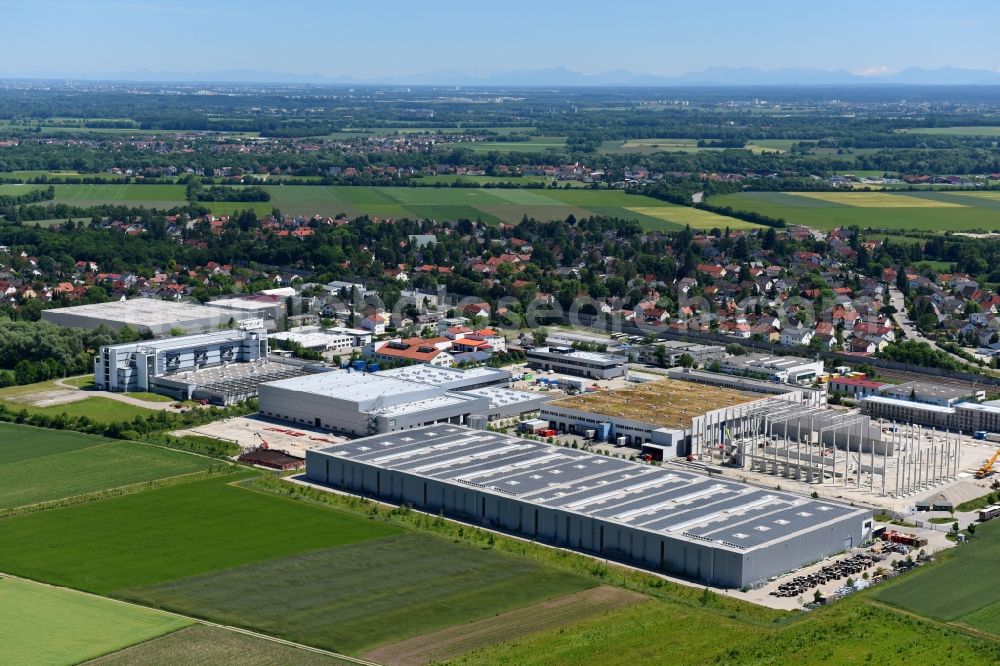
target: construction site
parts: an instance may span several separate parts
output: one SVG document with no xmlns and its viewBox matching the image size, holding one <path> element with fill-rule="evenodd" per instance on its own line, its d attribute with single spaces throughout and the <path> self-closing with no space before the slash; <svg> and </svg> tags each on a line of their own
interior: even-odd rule
<svg viewBox="0 0 1000 666">
<path fill-rule="evenodd" d="M 983 456 L 978 447 L 969 448 L 969 438 L 955 432 L 873 420 L 857 412 L 766 401 L 749 406 L 731 407 L 709 413 L 693 434 L 691 460 L 710 466 L 741 469 L 743 473 L 765 477 L 779 477 L 804 486 L 830 486 L 872 497 L 897 499 L 914 497 L 972 475 L 969 470 L 978 467 Z M 980 470 L 979 479 L 990 472 Z"/>
<path fill-rule="evenodd" d="M 856 410 L 833 409 L 806 396 L 802 390 L 790 386 L 781 395 L 756 392 L 751 382 L 725 387 L 687 381 L 679 374 L 676 379 L 653 381 L 630 388 L 595 392 L 555 400 L 542 406 L 539 417 L 558 433 L 639 449 L 643 459 L 671 461 L 725 474 L 727 469 L 760 483 L 773 484 L 775 476 L 798 491 L 811 494 L 819 485 L 840 496 L 853 495 L 859 499 L 892 508 L 901 500 L 914 500 L 968 476 L 989 457 L 970 444 L 971 439 L 956 432 L 877 420 Z"/>
</svg>

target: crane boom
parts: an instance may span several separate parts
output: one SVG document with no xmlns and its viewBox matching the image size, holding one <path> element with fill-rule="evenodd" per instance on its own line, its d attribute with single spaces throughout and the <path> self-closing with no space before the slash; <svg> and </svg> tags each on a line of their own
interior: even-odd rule
<svg viewBox="0 0 1000 666">
<path fill-rule="evenodd" d="M 1000 460 L 1000 449 L 999 447 L 984 465 L 976 472 L 976 477 L 981 479 L 992 474 L 994 465 L 999 458 Z"/>
</svg>

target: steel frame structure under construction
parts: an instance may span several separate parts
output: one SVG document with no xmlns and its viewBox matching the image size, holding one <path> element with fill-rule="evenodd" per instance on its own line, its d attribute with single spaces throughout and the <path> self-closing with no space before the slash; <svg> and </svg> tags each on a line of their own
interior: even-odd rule
<svg viewBox="0 0 1000 666">
<path fill-rule="evenodd" d="M 910 425 L 908 431 L 903 432 L 894 421 L 888 430 L 895 449 L 899 452 L 895 457 L 894 482 L 894 490 L 890 491 L 893 497 L 898 498 L 920 492 L 957 478 L 961 462 L 962 440 L 960 435 L 949 430 L 939 431 L 935 428 L 926 428 L 916 425 Z"/>
<path fill-rule="evenodd" d="M 896 425 L 886 431 L 893 436 L 887 440 L 882 435 L 885 430 L 858 412 L 842 412 L 781 400 L 766 400 L 712 411 L 696 421 L 692 436 L 692 454 L 703 462 L 750 470 L 812 484 L 830 484 L 898 497 L 927 489 L 957 477 L 960 457 L 960 439 L 946 432 L 942 443 L 936 430 L 925 438 L 917 425 L 904 435 Z"/>
</svg>

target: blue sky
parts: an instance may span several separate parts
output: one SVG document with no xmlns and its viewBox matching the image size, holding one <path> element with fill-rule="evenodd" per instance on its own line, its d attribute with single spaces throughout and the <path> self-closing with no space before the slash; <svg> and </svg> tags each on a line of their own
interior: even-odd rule
<svg viewBox="0 0 1000 666">
<path fill-rule="evenodd" d="M 563 66 L 586 73 L 622 68 L 637 72 L 674 75 L 719 65 L 763 68 L 800 67 L 853 71 L 949 66 L 1000 70 L 1000 50 L 997 46 L 1000 6 L 995 0 L 903 1 L 840 0 L 836 2 L 716 0 L 702 2 L 577 0 L 573 2 L 505 0 L 491 2 L 439 0 L 413 1 L 263 0 L 0 0 L 0 22 L 4 26 L 0 76 L 73 75 L 99 76 L 145 69 L 195 73 L 239 68 L 330 76 L 387 77 L 442 70 L 481 73 Z"/>
</svg>

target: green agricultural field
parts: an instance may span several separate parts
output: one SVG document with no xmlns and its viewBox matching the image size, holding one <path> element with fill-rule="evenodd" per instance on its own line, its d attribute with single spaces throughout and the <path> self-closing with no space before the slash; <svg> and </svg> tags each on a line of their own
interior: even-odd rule
<svg viewBox="0 0 1000 666">
<path fill-rule="evenodd" d="M 654 207 L 631 207 L 627 210 L 678 225 L 689 225 L 692 229 L 709 230 L 714 228 L 723 229 L 759 229 L 760 225 L 733 218 L 726 217 L 712 212 L 690 207 L 671 205 L 666 206 L 662 205 Z"/>
<path fill-rule="evenodd" d="M 994 665 L 1000 657 L 1000 645 L 993 641 L 972 637 L 867 603 L 864 598 L 854 597 L 818 610 L 784 625 L 751 624 L 732 619 L 710 608 L 686 606 L 666 601 L 651 601 L 584 621 L 574 626 L 544 631 L 510 642 L 473 652 L 447 663 L 451 664 L 514 664 L 532 666 L 584 663 L 595 666 L 657 663 L 678 666 L 700 666 L 704 664 L 940 664 Z"/>
<path fill-rule="evenodd" d="M 1000 578 L 996 575 L 997 564 L 1000 560 L 1000 523 L 981 524 L 969 543 L 941 555 L 941 562 L 917 571 L 893 582 L 875 593 L 876 598 L 907 610 L 932 618 L 965 624 L 1000 637 Z"/>
<path fill-rule="evenodd" d="M 989 137 L 1000 137 L 1000 126 L 951 126 L 949 127 L 935 127 L 911 128 L 898 131 L 918 134 L 962 136 Z"/>
<path fill-rule="evenodd" d="M 0 172 L 0 178 L 9 177 L 27 180 L 43 176 L 49 178 L 74 178 L 85 177 L 89 179 L 97 179 L 110 182 L 123 180 L 125 176 L 106 173 L 107 172 L 81 172 L 73 170 L 19 170 L 8 172 Z"/>
<path fill-rule="evenodd" d="M 479 219 L 491 223 L 517 223 L 526 215 L 544 220 L 563 219 L 572 214 L 578 218 L 598 214 L 637 220 L 648 230 L 679 228 L 686 224 L 701 228 L 747 228 L 751 225 L 732 219 L 617 190 L 567 189 L 527 189 L 420 187 L 375 187 L 268 185 L 273 200 L 266 203 L 210 203 L 205 205 L 217 214 L 228 214 L 240 209 L 254 208 L 260 214 L 268 214 L 273 207 L 290 214 L 333 216 L 342 213 L 354 218 L 365 214 L 381 218 L 399 217 L 446 219 Z"/>
<path fill-rule="evenodd" d="M 269 215 L 274 208 L 285 214 L 334 216 L 344 214 L 352 218 L 364 215 L 380 218 L 480 219 L 488 223 L 518 223 L 525 215 L 543 220 L 604 215 L 636 220 L 649 230 L 677 229 L 687 224 L 700 229 L 723 228 L 750 228 L 747 223 L 637 195 L 628 194 L 620 190 L 596 190 L 574 186 L 570 188 L 526 189 L 427 187 L 375 187 L 284 185 L 265 185 L 272 198 L 269 202 L 206 202 L 202 204 L 215 215 L 229 215 L 241 210 L 253 209 L 259 216 Z M 179 185 L 56 185 L 57 202 L 84 206 L 111 203 L 163 208 L 184 204 L 184 187 Z M 961 209 L 965 204 L 953 203 L 953 207 Z"/>
<path fill-rule="evenodd" d="M 0 510 L 75 496 L 87 493 L 206 470 L 213 462 L 209 459 L 148 445 L 104 439 L 67 431 L 55 431 L 3 423 L 0 427 Z"/>
<path fill-rule="evenodd" d="M 696 152 L 704 150 L 720 150 L 716 148 L 697 147 L 697 139 L 673 138 L 654 138 L 648 139 L 610 140 L 602 142 L 599 151 L 610 154 L 650 154 L 658 152 Z"/>
<path fill-rule="evenodd" d="M 25 666 L 49 664 L 56 665 L 73 664 L 161 636 L 192 624 L 187 620 L 156 611 L 132 606 L 70 590 L 51 587 L 37 583 L 0 576 L 0 659 L 0 663 Z"/>
<path fill-rule="evenodd" d="M 437 184 L 450 185 L 455 182 L 472 183 L 480 185 L 493 184 L 512 183 L 516 185 L 521 185 L 531 183 L 544 183 L 551 180 L 543 176 L 473 176 L 449 174 L 447 175 L 422 176 L 417 179 L 420 184 L 425 185 Z"/>
<path fill-rule="evenodd" d="M 87 662 L 82 666 L 174 666 L 179 664 L 205 666 L 349 666 L 353 662 L 233 631 L 199 624 L 144 642 Z"/>
<path fill-rule="evenodd" d="M 17 412 L 23 409 L 29 413 L 35 413 L 53 416 L 64 414 L 69 418 L 85 416 L 95 422 L 102 423 L 109 423 L 132 420 L 136 417 L 145 418 L 154 413 L 151 409 L 129 404 L 109 398 L 97 396 L 87 397 L 81 400 L 43 406 L 32 404 L 33 396 L 23 395 L 16 400 L 6 400 L 0 399 L 0 404 L 4 404 L 11 412 Z"/>
<path fill-rule="evenodd" d="M 603 141 L 599 149 L 602 153 L 613 154 L 623 154 L 646 155 L 661 152 L 680 152 L 719 151 L 727 148 L 712 146 L 698 146 L 698 138 L 643 138 L 641 139 L 611 140 Z M 744 149 L 754 153 L 769 152 L 786 152 L 796 140 L 790 139 L 775 139 L 773 140 L 758 140 L 747 144 Z"/>
<path fill-rule="evenodd" d="M 0 464 L 14 464 L 42 456 L 55 455 L 101 445 L 114 441 L 98 436 L 81 433 L 65 432 L 9 423 L 0 423 Z"/>
<path fill-rule="evenodd" d="M 528 141 L 494 142 L 490 141 L 462 142 L 446 145 L 446 149 L 456 146 L 468 149 L 475 153 L 485 153 L 493 151 L 504 152 L 543 152 L 550 149 L 561 150 L 566 147 L 566 137 L 537 136 Z"/>
<path fill-rule="evenodd" d="M 100 185 L 55 185 L 55 202 L 84 207 L 105 204 L 116 204 L 162 208 L 184 205 L 186 201 L 186 188 L 182 185 L 170 185 L 154 184 L 148 185 L 128 184 Z"/>
<path fill-rule="evenodd" d="M 142 589 L 119 591 L 121 595 L 138 602 L 183 613 L 195 613 L 218 622 L 249 627 L 298 642 L 354 654 L 376 646 L 501 613 L 593 586 L 590 580 L 533 563 L 527 559 L 451 543 L 440 538 L 409 533 L 253 564 Z"/>
<path fill-rule="evenodd" d="M 0 184 L 0 196 L 20 196 L 38 190 L 45 189 L 46 186 L 40 185 L 18 184 Z"/>
<path fill-rule="evenodd" d="M 837 227 L 856 225 L 864 229 L 888 229 L 930 231 L 957 231 L 1000 230 L 1000 200 L 978 195 L 991 193 L 940 192 L 936 191 L 912 192 L 842 192 L 749 192 L 711 197 L 709 203 L 716 206 L 728 206 L 736 210 L 746 210 L 784 219 L 791 224 L 799 224 L 823 230 L 829 230 Z"/>
<path fill-rule="evenodd" d="M 242 211 L 249 210 L 253 210 L 258 217 L 261 218 L 268 216 L 276 206 L 271 202 L 198 202 L 198 205 L 207 209 L 214 215 L 219 216 L 230 216 Z M 295 214 L 292 209 L 286 210 L 282 208 L 282 213 L 290 213 Z"/>
<path fill-rule="evenodd" d="M 122 589 L 140 587 L 316 549 L 327 548 L 398 533 L 395 528 L 351 514 L 316 507 L 248 490 L 231 483 L 254 476 L 250 471 L 92 502 L 13 517 L 0 521 L 0 570 L 103 594 Z"/>
</svg>

